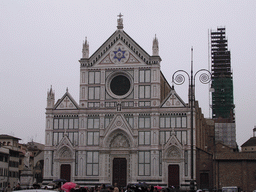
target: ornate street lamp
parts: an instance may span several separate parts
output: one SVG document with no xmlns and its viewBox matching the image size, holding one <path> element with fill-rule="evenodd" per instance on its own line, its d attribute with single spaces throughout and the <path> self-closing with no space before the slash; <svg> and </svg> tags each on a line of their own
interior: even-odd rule
<svg viewBox="0 0 256 192">
<path fill-rule="evenodd" d="M 189 97 L 191 113 L 191 173 L 190 190 L 193 191 L 194 191 L 195 184 L 194 181 L 194 146 L 193 148 L 194 142 L 194 136 L 193 131 L 194 127 L 194 123 L 193 118 L 194 120 L 193 114 L 194 110 L 195 94 L 195 79 L 198 73 L 200 73 L 199 80 L 200 82 L 204 84 L 208 84 L 211 80 L 211 72 L 205 69 L 201 69 L 196 72 L 194 76 L 193 67 L 193 48 L 191 48 L 191 72 L 190 74 L 183 70 L 179 70 L 175 72 L 174 73 L 172 77 L 172 82 L 177 85 L 182 85 L 185 81 L 185 76 L 182 74 L 186 74 L 189 80 Z"/>
</svg>

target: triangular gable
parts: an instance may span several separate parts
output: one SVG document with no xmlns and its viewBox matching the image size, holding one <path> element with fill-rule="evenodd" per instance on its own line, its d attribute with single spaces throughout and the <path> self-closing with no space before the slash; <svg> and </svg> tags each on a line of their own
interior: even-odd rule
<svg viewBox="0 0 256 192">
<path fill-rule="evenodd" d="M 121 30 L 116 30 L 102 45 L 99 49 L 94 52 L 89 59 L 88 64 L 90 66 L 94 66 L 98 64 L 108 64 L 124 62 L 131 64 L 132 63 L 138 63 L 151 64 L 151 56 L 132 39 L 125 31 Z M 121 46 L 126 50 L 124 50 L 120 49 L 121 53 L 120 52 L 118 56 L 115 52 L 119 50 L 117 49 Z M 124 55 L 121 55 L 123 50 L 124 51 Z M 121 58 L 123 56 L 126 58 Z M 115 62 L 112 61 L 114 60 Z"/>
<path fill-rule="evenodd" d="M 163 102 L 161 106 L 161 107 L 165 108 L 176 107 L 186 107 L 186 106 L 185 102 L 181 99 L 175 91 L 174 88 L 168 95 L 167 97 Z"/>
<path fill-rule="evenodd" d="M 164 150 L 165 150 L 171 146 L 173 145 L 179 148 L 182 148 L 182 146 L 180 142 L 175 135 L 174 132 L 172 132 L 170 137 L 167 141 L 167 142 L 164 146 Z"/>
<path fill-rule="evenodd" d="M 110 56 L 110 54 L 109 54 L 99 62 L 99 65 L 106 64 L 115 64 L 111 61 Z"/>
<path fill-rule="evenodd" d="M 106 129 L 104 135 L 103 143 L 103 147 L 109 147 L 120 148 L 120 147 L 124 148 L 131 147 L 135 147 L 136 145 L 134 138 L 138 133 L 133 133 L 133 130 L 132 132 L 131 127 L 124 117 L 124 116 L 123 116 L 119 114 L 115 116 L 109 125 Z M 123 141 L 121 142 L 117 142 L 121 140 Z"/>
<path fill-rule="evenodd" d="M 124 43 L 120 40 L 118 40 L 112 47 L 109 51 L 107 55 L 101 60 L 100 60 L 93 66 L 102 65 L 116 65 L 125 64 L 123 65 L 129 64 L 129 65 L 133 64 L 137 64 L 142 63 L 140 64 L 145 64 L 144 61 L 139 58 L 135 53 L 131 52 L 130 48 Z"/>
<path fill-rule="evenodd" d="M 129 124 L 124 117 L 120 115 L 116 115 L 112 120 L 106 129 L 105 135 L 106 135 L 112 132 L 117 129 L 121 129 L 127 133 L 127 134 L 132 135 L 132 131 L 130 126 Z"/>
<path fill-rule="evenodd" d="M 54 109 L 60 110 L 73 109 L 77 109 L 79 108 L 78 105 L 73 98 L 69 93 L 68 90 L 63 96 L 61 99 L 59 99 L 55 105 Z"/>
<path fill-rule="evenodd" d="M 73 159 L 74 157 L 74 148 L 71 142 L 66 134 L 66 132 L 64 136 L 61 140 L 57 146 L 56 150 L 57 154 L 56 152 L 56 157 L 60 159 Z"/>
<path fill-rule="evenodd" d="M 73 146 L 71 142 L 66 133 L 65 133 L 63 137 L 60 141 L 58 145 L 57 146 L 57 151 L 59 151 L 63 146 L 67 147 L 72 150 L 73 150 Z"/>
<path fill-rule="evenodd" d="M 173 132 L 167 142 L 164 146 L 164 159 L 178 159 L 182 158 L 183 154 L 182 153 L 182 146 L 181 144 L 175 135 L 174 132 Z"/>
</svg>

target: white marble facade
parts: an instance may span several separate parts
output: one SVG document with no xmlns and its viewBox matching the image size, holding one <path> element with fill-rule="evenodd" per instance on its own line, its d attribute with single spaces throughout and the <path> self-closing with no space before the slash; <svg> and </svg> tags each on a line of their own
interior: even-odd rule
<svg viewBox="0 0 256 192">
<path fill-rule="evenodd" d="M 122 21 L 119 17 L 117 29 L 99 49 L 89 57 L 89 46 L 86 39 L 83 48 L 83 56 L 80 60 L 80 98 L 78 104 L 67 90 L 63 97 L 56 102 L 52 88 L 48 92 L 46 114 L 44 169 L 44 183 L 48 182 L 61 177 L 81 185 L 112 184 L 116 182 L 122 186 L 131 183 L 145 182 L 164 186 L 171 185 L 188 188 L 190 177 L 190 109 L 178 95 L 173 88 L 169 86 L 160 70 L 161 59 L 159 55 L 158 40 L 154 37 L 152 49 L 152 56 L 145 52 L 123 29 Z M 164 82 L 167 86 L 168 93 L 163 92 L 160 87 Z M 160 98 L 165 94 L 164 100 Z"/>
</svg>

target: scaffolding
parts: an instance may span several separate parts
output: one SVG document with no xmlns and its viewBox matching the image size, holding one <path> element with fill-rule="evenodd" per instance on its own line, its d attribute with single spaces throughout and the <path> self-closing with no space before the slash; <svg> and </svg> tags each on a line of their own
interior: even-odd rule
<svg viewBox="0 0 256 192">
<path fill-rule="evenodd" d="M 234 122 L 234 112 L 233 89 L 233 80 L 231 68 L 230 57 L 230 52 L 227 47 L 227 40 L 225 34 L 225 28 L 217 28 L 217 31 L 211 31 L 211 60 L 212 66 L 211 64 L 212 80 L 212 87 L 214 90 L 212 93 L 212 115 L 213 119 L 221 118 L 230 120 L 230 122 Z"/>
</svg>

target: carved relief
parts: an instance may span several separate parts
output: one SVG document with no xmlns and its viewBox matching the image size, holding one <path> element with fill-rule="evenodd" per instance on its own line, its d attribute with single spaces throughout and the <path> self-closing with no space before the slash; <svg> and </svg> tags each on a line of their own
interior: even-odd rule
<svg viewBox="0 0 256 192">
<path fill-rule="evenodd" d="M 173 107 L 171 106 L 179 107 L 183 106 L 182 102 L 177 97 L 175 94 L 171 94 L 164 104 L 163 103 L 163 107 Z"/>
<path fill-rule="evenodd" d="M 66 95 L 65 99 L 63 99 L 57 108 L 58 109 L 75 109 L 76 107 L 69 97 L 67 96 Z"/>
<path fill-rule="evenodd" d="M 65 147 L 61 148 L 59 152 L 59 157 L 61 158 L 65 158 L 63 159 L 67 158 L 71 158 L 72 157 L 72 153 L 68 147 Z"/>
<path fill-rule="evenodd" d="M 114 63 L 124 63 L 128 60 L 129 54 L 130 53 L 126 50 L 125 46 L 124 46 L 120 43 L 119 43 L 110 54 L 110 60 Z"/>
<path fill-rule="evenodd" d="M 111 140 L 110 145 L 110 147 L 113 148 L 126 148 L 130 147 L 129 142 L 126 137 L 122 134 L 118 134 Z"/>
<path fill-rule="evenodd" d="M 126 63 L 130 64 L 131 63 L 140 63 L 130 52 L 129 57 Z"/>
<path fill-rule="evenodd" d="M 181 156 L 180 152 L 177 148 L 177 147 L 172 146 L 172 148 L 171 146 L 167 153 L 167 158 L 180 158 Z"/>
<path fill-rule="evenodd" d="M 120 127 L 122 124 L 122 123 L 119 119 L 117 122 L 116 120 L 116 125 Z"/>
<path fill-rule="evenodd" d="M 70 151 L 64 151 L 61 155 L 62 158 L 70 158 L 71 156 L 69 152 Z"/>
<path fill-rule="evenodd" d="M 110 58 L 110 57 L 109 53 L 99 64 L 113 64 L 113 63 Z"/>
</svg>

